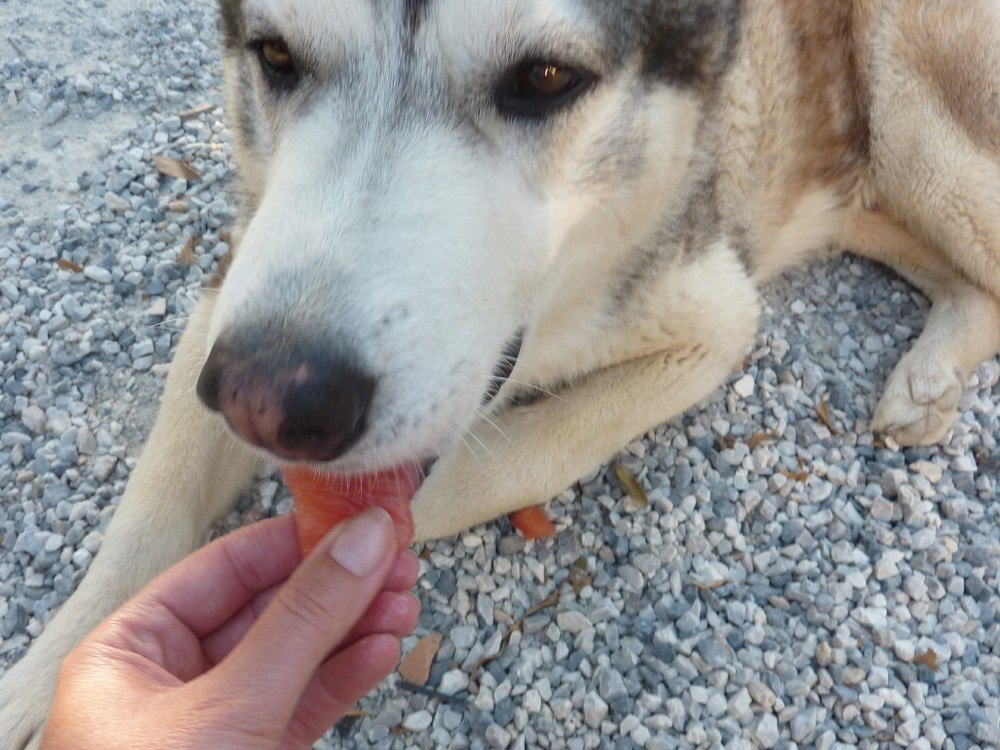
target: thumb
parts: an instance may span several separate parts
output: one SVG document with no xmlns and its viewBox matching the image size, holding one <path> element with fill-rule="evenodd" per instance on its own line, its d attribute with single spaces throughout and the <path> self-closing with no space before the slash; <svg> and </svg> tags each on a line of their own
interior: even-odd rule
<svg viewBox="0 0 1000 750">
<path fill-rule="evenodd" d="M 348 634 L 379 592 L 392 566 L 397 550 L 396 534 L 389 514 L 375 507 L 340 525 L 324 539 L 281 589 L 242 640 L 224 661 L 205 677 L 219 682 L 217 690 L 240 703 L 250 700 L 258 718 L 271 715 L 280 721 L 291 716 L 303 691 L 320 665 Z"/>
</svg>

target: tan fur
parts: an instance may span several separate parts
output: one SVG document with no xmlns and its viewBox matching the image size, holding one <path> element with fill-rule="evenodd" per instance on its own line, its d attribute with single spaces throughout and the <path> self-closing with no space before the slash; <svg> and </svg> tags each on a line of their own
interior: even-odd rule
<svg viewBox="0 0 1000 750">
<path fill-rule="evenodd" d="M 1000 54 L 994 34 L 1000 22 L 1000 5 L 991 0 L 956 0 L 930 3 L 920 0 L 900 2 L 896 11 L 897 31 L 892 35 L 891 54 L 914 72 L 945 113 L 963 129 L 977 149 L 995 155 L 1000 149 L 1000 92 L 995 81 L 983 80 L 980 71 L 1000 69 Z"/>
<path fill-rule="evenodd" d="M 602 273 L 568 274 L 556 310 L 521 354 L 518 377 L 555 387 L 561 376 L 572 385 L 531 405 L 514 405 L 475 426 L 472 444 L 443 456 L 413 503 L 419 539 L 451 534 L 471 525 L 546 499 L 600 464 L 627 441 L 699 402 L 740 362 L 755 332 L 758 312 L 757 283 L 834 245 L 890 265 L 930 296 L 933 304 L 926 328 L 890 377 L 872 424 L 901 444 L 933 443 L 949 432 L 971 369 L 1000 349 L 1000 8 L 986 0 L 747 0 L 742 44 L 712 113 L 719 174 L 714 188 L 730 239 L 700 250 L 698 257 L 663 268 L 642 304 L 628 307 L 618 327 L 576 325 L 573 338 L 564 332 L 585 313 L 573 303 L 601 293 Z M 163 411 L 120 509 L 84 584 L 44 632 L 31 653 L 0 682 L 0 734 L 6 747 L 20 748 L 38 736 L 59 660 L 97 620 L 163 567 L 198 545 L 210 519 L 229 505 L 257 463 L 249 452 L 224 435 L 220 421 L 195 401 L 194 388 L 214 294 L 209 292 L 186 333 L 168 382 Z M 626 235 L 634 226 L 608 226 L 608 239 Z"/>
<path fill-rule="evenodd" d="M 730 73 L 719 114 L 724 130 L 720 151 L 726 212 L 749 225 L 755 264 L 770 274 L 796 262 L 804 249 L 814 250 L 830 241 L 830 237 L 808 238 L 798 250 L 783 244 L 774 249 L 770 240 L 796 217 L 801 206 L 816 205 L 806 194 L 833 196 L 832 209 L 850 204 L 864 176 L 867 151 L 867 94 L 862 76 L 868 60 L 866 29 L 871 25 L 871 2 L 845 3 L 801 3 L 794 0 L 760 0 L 747 4 L 743 53 Z"/>
</svg>

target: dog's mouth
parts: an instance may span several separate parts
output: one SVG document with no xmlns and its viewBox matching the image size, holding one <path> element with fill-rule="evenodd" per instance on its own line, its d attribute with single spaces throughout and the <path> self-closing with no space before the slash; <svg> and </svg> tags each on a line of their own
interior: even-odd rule
<svg viewBox="0 0 1000 750">
<path fill-rule="evenodd" d="M 323 477 L 321 484 L 337 488 L 337 494 L 342 502 L 359 509 L 374 506 L 383 507 L 395 517 L 400 508 L 407 507 L 437 462 L 437 456 L 423 461 L 407 461 L 396 466 L 368 472 L 333 474 Z M 523 340 L 523 331 L 519 331 L 507 343 L 501 353 L 487 389 L 482 400 L 482 406 L 486 406 L 495 400 L 504 383 L 509 379 L 517 362 Z M 296 470 L 290 469 L 286 476 L 286 482 L 290 474 Z"/>
</svg>

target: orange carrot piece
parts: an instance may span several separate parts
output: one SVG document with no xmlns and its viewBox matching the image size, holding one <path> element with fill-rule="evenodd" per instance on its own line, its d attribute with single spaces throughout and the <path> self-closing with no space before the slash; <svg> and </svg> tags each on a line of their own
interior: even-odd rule
<svg viewBox="0 0 1000 750">
<path fill-rule="evenodd" d="M 541 538 L 553 538 L 556 534 L 556 529 L 546 515 L 542 506 L 532 506 L 517 511 L 509 516 L 514 527 L 521 532 L 525 539 L 530 540 Z"/>
<path fill-rule="evenodd" d="M 419 486 L 421 478 L 417 467 L 400 467 L 366 475 L 333 475 L 320 472 L 307 467 L 288 467 L 281 472 L 292 494 L 295 506 L 294 510 L 300 545 L 303 557 L 309 554 L 330 529 L 345 520 L 359 514 L 367 508 L 376 506 L 384 508 L 394 520 L 400 549 L 407 547 L 414 532 L 414 524 L 410 510 L 409 501 Z"/>
</svg>

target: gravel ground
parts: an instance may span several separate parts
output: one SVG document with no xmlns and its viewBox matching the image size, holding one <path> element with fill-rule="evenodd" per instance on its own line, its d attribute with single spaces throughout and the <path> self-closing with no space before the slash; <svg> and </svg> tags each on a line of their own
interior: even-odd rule
<svg viewBox="0 0 1000 750">
<path fill-rule="evenodd" d="M 428 684 L 435 695 L 413 693 L 392 677 L 327 747 L 620 748 L 1000 748 L 1000 508 L 993 500 L 1000 477 L 1000 362 L 982 364 L 963 403 L 964 414 L 946 446 L 899 452 L 880 447 L 866 424 L 888 372 L 921 328 L 927 304 L 898 279 L 856 259 L 839 259 L 791 274 L 769 293 L 765 325 L 745 368 L 701 408 L 629 446 L 613 463 L 630 469 L 649 493 L 649 507 L 638 507 L 608 466 L 561 495 L 549 508 L 562 530 L 554 541 L 525 544 L 503 520 L 426 547 L 419 591 L 425 607 L 417 635 L 444 635 Z M 85 573 L 146 436 L 178 332 L 212 266 L 226 249 L 223 230 L 232 221 L 230 137 L 220 106 L 215 8 L 210 1 L 155 0 L 142 12 L 123 0 L 0 0 L 0 132 L 5 133 L 0 162 L 0 550 L 0 665 L 15 662 Z M 290 500 L 273 478 L 265 478 L 220 527 L 224 529 L 288 509 Z M 183 157 L 201 174 L 189 180 L 157 176 L 153 156 Z"/>
</svg>

